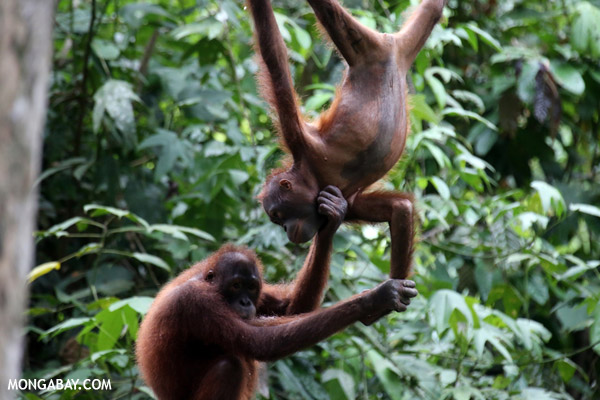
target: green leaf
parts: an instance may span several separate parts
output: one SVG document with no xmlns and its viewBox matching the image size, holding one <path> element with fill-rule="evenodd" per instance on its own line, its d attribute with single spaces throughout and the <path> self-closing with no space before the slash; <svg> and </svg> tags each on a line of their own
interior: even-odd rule
<svg viewBox="0 0 600 400">
<path fill-rule="evenodd" d="M 436 189 L 440 195 L 441 198 L 445 200 L 449 200 L 450 198 L 450 191 L 447 184 L 443 180 L 438 177 L 435 176 L 430 178 L 430 180 L 433 185 Z"/>
<path fill-rule="evenodd" d="M 563 215 L 566 209 L 565 203 L 563 198 L 560 192 L 555 188 L 549 184 L 545 182 L 541 181 L 533 181 L 530 186 L 535 189 L 539 195 L 542 205 L 543 210 L 547 214 L 553 210 L 559 217 Z"/>
<path fill-rule="evenodd" d="M 312 41 L 310 36 L 308 32 L 296 24 L 294 24 L 293 29 L 294 35 L 296 38 L 298 42 L 303 49 L 308 49 L 312 46 Z"/>
<path fill-rule="evenodd" d="M 90 356 L 90 360 L 93 362 L 97 362 L 98 360 L 105 359 L 107 355 L 118 354 L 126 354 L 127 351 L 124 349 L 108 349 L 110 350 L 106 350 L 95 352 Z"/>
<path fill-rule="evenodd" d="M 581 74 L 577 69 L 570 64 L 552 60 L 550 64 L 550 69 L 557 81 L 557 83 L 570 92 L 576 95 L 582 95 L 585 90 L 585 83 Z"/>
<path fill-rule="evenodd" d="M 59 270 L 62 265 L 58 262 L 48 262 L 39 265 L 33 268 L 29 273 L 27 279 L 28 283 L 30 284 L 37 279 L 42 276 L 54 270 Z"/>
<path fill-rule="evenodd" d="M 283 38 L 286 42 L 290 42 L 292 38 L 292 37 L 289 31 L 285 25 L 285 24 L 289 22 L 290 20 L 287 16 L 278 12 L 274 12 L 274 15 L 280 32 Z M 289 24 L 293 25 L 293 21 Z"/>
<path fill-rule="evenodd" d="M 470 326 L 473 326 L 473 316 L 463 297 L 459 293 L 449 290 L 440 290 L 435 292 L 429 301 L 430 314 L 433 320 L 436 329 L 440 335 L 450 327 L 449 320 L 454 310 L 458 310 L 463 315 Z"/>
<path fill-rule="evenodd" d="M 69 158 L 59 162 L 52 167 L 47 169 L 42 172 L 36 180 L 33 186 L 39 185 L 42 181 L 51 176 L 59 172 L 70 169 L 74 167 L 79 166 L 86 163 L 88 159 L 84 157 L 76 157 L 72 158 Z"/>
<path fill-rule="evenodd" d="M 92 242 L 87 244 L 83 246 L 75 253 L 73 255 L 79 258 L 80 257 L 84 255 L 97 253 L 102 249 L 102 245 L 101 244 L 96 242 Z"/>
<path fill-rule="evenodd" d="M 24 399 L 29 400 L 45 400 L 41 397 L 40 397 L 33 393 L 24 393 L 20 394 Z M 69 369 L 72 367 L 69 365 L 68 364 L 67 369 Z"/>
<path fill-rule="evenodd" d="M 84 212 L 89 213 L 89 211 L 92 211 L 91 216 L 95 217 L 108 214 L 111 214 L 119 218 L 119 219 L 128 215 L 130 211 L 118 209 L 113 207 L 97 205 L 93 204 L 89 204 L 84 206 Z"/>
<path fill-rule="evenodd" d="M 376 375 L 386 392 L 392 400 L 401 400 L 403 397 L 403 385 L 399 378 L 399 372 L 394 365 L 375 350 L 368 350 L 367 355 L 371 361 L 375 370 Z"/>
<path fill-rule="evenodd" d="M 142 218 L 134 214 L 127 210 L 124 210 L 108 206 L 99 205 L 95 204 L 88 204 L 84 206 L 84 212 L 89 213 L 93 217 L 109 214 L 113 215 L 120 219 L 124 217 L 147 228 L 149 227 L 149 223 Z"/>
<path fill-rule="evenodd" d="M 67 330 L 84 325 L 91 321 L 91 318 L 83 317 L 78 318 L 72 318 L 60 323 L 49 329 L 44 332 L 42 336 L 44 337 L 51 334 L 54 336 L 59 334 Z"/>
<path fill-rule="evenodd" d="M 450 315 L 448 322 L 456 338 L 471 338 L 471 332 L 469 332 L 469 325 L 467 320 L 465 316 L 461 312 L 456 309 L 454 309 Z"/>
<path fill-rule="evenodd" d="M 505 346 L 501 341 L 499 332 L 497 329 L 487 326 L 483 326 L 482 328 L 475 330 L 473 339 L 475 348 L 480 358 L 483 353 L 485 343 L 487 342 L 491 344 L 507 361 L 512 362 L 512 358 L 509 352 Z"/>
<path fill-rule="evenodd" d="M 517 335 L 529 332 L 534 335 L 542 341 L 547 342 L 552 338 L 552 334 L 545 326 L 538 322 L 534 320 L 530 319 L 518 318 L 516 322 L 518 329 L 518 333 L 514 328 L 510 327 Z"/>
<path fill-rule="evenodd" d="M 175 18 L 160 6 L 155 4 L 142 3 L 125 4 L 120 10 L 120 14 L 126 24 L 128 24 L 131 28 L 136 29 L 143 25 L 148 16 L 163 17 L 168 19 L 175 20 Z"/>
<path fill-rule="evenodd" d="M 441 110 L 446 106 L 446 98 L 447 94 L 443 84 L 440 80 L 427 71 L 425 74 L 425 78 L 427 82 L 432 90 L 439 106 Z"/>
<path fill-rule="evenodd" d="M 130 270 L 118 265 L 104 264 L 99 267 L 86 271 L 86 277 L 88 284 L 94 287 L 96 291 L 109 296 L 114 296 L 121 293 L 129 291 L 134 285 L 133 276 L 133 272 Z"/>
<path fill-rule="evenodd" d="M 134 141 L 135 125 L 135 120 L 133 110 L 132 101 L 142 102 L 134 92 L 131 84 L 125 81 L 110 79 L 105 82 L 97 91 L 94 95 L 94 99 L 95 103 L 93 113 L 93 124 L 94 132 L 99 132 L 100 124 L 105 113 L 111 118 L 118 129 L 125 134 L 126 144 L 132 145 Z"/>
<path fill-rule="evenodd" d="M 590 343 L 596 344 L 593 348 L 596 354 L 600 354 L 600 306 L 597 302 L 594 311 L 592 315 L 593 319 L 592 323 L 590 327 Z"/>
<path fill-rule="evenodd" d="M 530 388 L 524 388 L 518 396 L 514 397 L 515 400 L 558 400 L 564 397 L 557 395 L 556 396 L 552 393 L 544 389 L 538 388 L 528 387 Z"/>
<path fill-rule="evenodd" d="M 600 71 L 588 70 L 589 75 L 598 83 L 600 83 Z"/>
<path fill-rule="evenodd" d="M 99 329 L 97 342 L 94 348 L 94 352 L 111 350 L 114 348 L 117 341 L 124 332 L 123 328 L 127 325 L 127 331 L 132 339 L 135 340 L 139 324 L 136 312 L 128 306 L 124 306 L 112 311 L 110 309 L 104 310 L 97 314 L 94 319 Z"/>
<path fill-rule="evenodd" d="M 282 360 L 275 364 L 277 370 L 282 379 L 281 383 L 288 394 L 297 395 L 292 397 L 308 399 L 312 397 L 307 391 L 300 380 L 299 380 L 297 375 L 293 373 L 293 372 L 287 364 L 286 360 Z"/>
<path fill-rule="evenodd" d="M 554 363 L 554 367 L 558 370 L 559 374 L 565 383 L 569 382 L 573 376 L 577 368 L 576 364 L 566 357 L 565 359 L 558 360 Z"/>
<path fill-rule="evenodd" d="M 444 153 L 442 149 L 435 144 L 428 141 L 423 141 L 424 144 L 434 158 L 438 164 L 440 168 L 444 168 L 450 165 L 450 160 L 446 154 Z"/>
<path fill-rule="evenodd" d="M 535 273 L 527 283 L 527 291 L 534 301 L 540 305 L 544 305 L 548 301 L 549 297 L 549 291 L 547 283 L 543 276 L 539 273 Z"/>
<path fill-rule="evenodd" d="M 483 192 L 484 186 L 481 178 L 478 172 L 470 168 L 463 168 L 459 173 L 461 178 L 478 192 Z"/>
<path fill-rule="evenodd" d="M 498 133 L 489 129 L 482 129 L 480 134 L 476 136 L 474 144 L 475 155 L 484 156 L 488 154 L 488 153 L 496 143 L 500 137 Z"/>
<path fill-rule="evenodd" d="M 502 47 L 500 43 L 487 32 L 482 29 L 471 23 L 464 26 L 465 29 L 471 31 L 475 33 L 480 37 L 482 41 L 490 46 L 496 50 L 496 51 L 500 52 L 502 51 Z"/>
<path fill-rule="evenodd" d="M 139 321 L 138 317 L 136 313 L 133 309 L 128 306 L 122 308 L 122 318 L 127 328 L 127 332 L 129 333 L 129 337 L 134 341 L 137 337 L 137 333 L 139 329 Z M 125 362 L 122 364 L 126 364 L 126 360 Z M 113 361 L 115 358 L 113 356 Z"/>
<path fill-rule="evenodd" d="M 478 44 L 477 35 L 472 30 L 466 29 L 464 28 L 466 27 L 460 27 L 456 29 L 456 34 L 463 39 L 466 39 L 476 53 L 478 50 Z"/>
<path fill-rule="evenodd" d="M 159 224 L 149 225 L 149 232 L 157 231 L 169 234 L 178 239 L 189 240 L 185 234 L 186 233 L 193 235 L 197 237 L 205 240 L 214 242 L 215 238 L 208 233 L 198 229 L 180 226 L 175 225 Z"/>
<path fill-rule="evenodd" d="M 519 314 L 519 312 L 523 304 L 523 300 L 519 292 L 516 288 L 511 285 L 507 285 L 504 290 L 504 294 L 502 298 L 502 301 L 504 308 L 505 313 L 512 318 L 516 318 Z"/>
<path fill-rule="evenodd" d="M 421 120 L 424 120 L 435 124 L 439 124 L 439 118 L 433 109 L 427 104 L 425 100 L 425 96 L 420 94 L 416 94 L 414 95 L 410 95 L 408 101 L 410 105 L 410 111 L 411 115 L 414 115 Z"/>
<path fill-rule="evenodd" d="M 68 236 L 70 232 L 67 232 L 67 229 L 74 225 L 82 223 L 90 224 L 95 222 L 86 218 L 78 217 L 74 217 L 69 219 L 58 224 L 54 225 L 47 230 L 39 233 L 45 237 L 52 235 L 58 237 Z"/>
<path fill-rule="evenodd" d="M 228 172 L 234 184 L 234 185 L 238 186 L 243 184 L 243 183 L 247 182 L 250 177 L 250 176 L 246 171 L 235 169 L 230 169 Z"/>
<path fill-rule="evenodd" d="M 132 257 L 142 262 L 151 264 L 163 269 L 167 271 L 171 271 L 171 269 L 167 263 L 159 257 L 145 253 L 133 252 Z"/>
<path fill-rule="evenodd" d="M 517 95 L 524 103 L 531 104 L 533 103 L 534 97 L 536 92 L 536 88 L 535 84 L 537 75 L 540 69 L 540 63 L 536 60 L 530 60 L 524 63 L 521 72 L 518 77 L 517 86 Z"/>
<path fill-rule="evenodd" d="M 600 27 L 597 22 L 600 21 L 600 10 L 589 2 L 585 1 L 581 1 L 576 6 L 575 18 L 573 19 L 571 33 L 570 37 L 572 46 L 582 55 L 588 55 L 594 58 L 600 57 Z"/>
<path fill-rule="evenodd" d="M 206 37 L 209 39 L 214 39 L 221 36 L 224 30 L 225 25 L 212 16 L 201 21 L 184 25 L 172 31 L 171 34 L 177 41 L 191 35 L 198 35 Z"/>
<path fill-rule="evenodd" d="M 475 93 L 464 90 L 453 90 L 452 95 L 459 100 L 467 101 L 473 103 L 477 108 L 477 113 L 483 113 L 485 110 L 485 106 L 482 99 L 477 95 Z"/>
<path fill-rule="evenodd" d="M 585 307 L 579 304 L 574 306 L 564 305 L 556 310 L 556 315 L 561 324 L 564 331 L 567 332 L 571 332 L 580 330 L 584 328 L 588 325 L 589 321 L 589 317 Z"/>
<path fill-rule="evenodd" d="M 133 297 L 127 298 L 114 303 L 109 306 L 109 311 L 114 311 L 122 307 L 127 306 L 131 307 L 133 310 L 142 315 L 145 315 L 148 311 L 151 305 L 155 298 L 144 296 L 135 296 Z"/>
<path fill-rule="evenodd" d="M 325 104 L 333 99 L 334 93 L 330 92 L 318 91 L 308 98 L 305 104 L 305 109 L 312 111 L 317 111 L 321 109 Z"/>
<path fill-rule="evenodd" d="M 545 228 L 549 222 L 549 218 L 545 216 L 532 212 L 523 212 L 517 216 L 517 220 L 519 223 L 522 231 L 524 232 L 529 230 L 536 224 L 540 226 L 540 228 Z"/>
<path fill-rule="evenodd" d="M 92 41 L 91 46 L 97 56 L 103 59 L 108 60 L 115 60 L 119 57 L 120 53 L 119 48 L 113 43 L 109 41 L 97 38 L 94 38 Z"/>
<path fill-rule="evenodd" d="M 485 396 L 481 392 L 480 390 L 475 387 L 471 386 L 459 386 L 454 388 L 449 389 L 447 392 L 451 394 L 451 398 L 455 400 L 469 400 L 473 399 L 478 400 L 485 400 Z"/>
<path fill-rule="evenodd" d="M 93 351 L 100 351 L 112 349 L 120 336 L 124 325 L 121 309 L 114 312 L 108 310 L 104 310 L 97 314 L 94 319 L 98 325 L 99 330 L 97 343 Z"/>
<path fill-rule="evenodd" d="M 351 375 L 340 369 L 328 369 L 323 372 L 321 380 L 327 385 L 325 386 L 332 389 L 328 390 L 331 399 L 341 399 L 353 400 L 356 398 L 355 389 L 355 381 Z"/>
<path fill-rule="evenodd" d="M 569 206 L 569 210 L 579 212 L 590 215 L 600 218 L 600 208 L 587 204 L 573 203 Z"/>
<path fill-rule="evenodd" d="M 185 165 L 191 164 L 192 154 L 191 146 L 187 140 L 181 138 L 174 132 L 161 128 L 157 128 L 155 134 L 150 136 L 137 146 L 138 149 L 154 148 L 159 156 L 155 171 L 155 176 L 157 180 L 172 170 L 175 164 L 178 159 L 183 161 Z"/>
<path fill-rule="evenodd" d="M 458 161 L 464 161 L 468 164 L 474 168 L 478 170 L 484 170 L 487 168 L 493 171 L 493 167 L 488 163 L 482 159 L 466 151 L 460 154 L 456 159 Z"/>
<path fill-rule="evenodd" d="M 518 60 L 522 59 L 531 60 L 536 60 L 540 58 L 539 50 L 534 48 L 530 48 L 521 46 L 506 46 L 501 53 L 495 54 L 491 57 L 490 62 L 493 64 Z"/>
<path fill-rule="evenodd" d="M 445 369 L 440 372 L 439 376 L 440 382 L 443 386 L 448 386 L 456 382 L 457 380 L 458 375 L 456 371 L 447 369 Z"/>
<path fill-rule="evenodd" d="M 430 67 L 425 71 L 425 76 L 432 76 L 435 74 L 441 77 L 444 83 L 447 84 L 451 82 L 451 80 L 455 80 L 462 83 L 463 81 L 462 77 L 457 73 L 450 69 L 436 66 L 434 67 Z"/>
<path fill-rule="evenodd" d="M 482 123 L 492 130 L 496 131 L 499 129 L 493 123 L 477 114 L 473 112 L 462 109 L 451 107 L 452 108 L 447 108 L 442 111 L 442 115 L 452 115 L 467 118 L 473 119 Z"/>
<path fill-rule="evenodd" d="M 565 272 L 561 274 L 555 274 L 555 278 L 558 280 L 573 280 L 578 278 L 586 272 L 590 270 L 594 270 L 600 266 L 600 261 L 594 260 L 596 261 L 589 261 L 586 263 L 581 262 L 574 266 L 572 266 Z M 567 257 L 571 260 L 574 257 Z"/>
</svg>

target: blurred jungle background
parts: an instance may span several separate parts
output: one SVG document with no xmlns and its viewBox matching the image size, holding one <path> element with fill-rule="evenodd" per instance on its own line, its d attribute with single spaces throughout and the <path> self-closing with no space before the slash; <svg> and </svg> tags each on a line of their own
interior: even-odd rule
<svg viewBox="0 0 600 400">
<path fill-rule="evenodd" d="M 389 175 L 384 186 L 414 193 L 418 201 L 420 233 L 414 261 L 415 280 L 421 293 L 406 313 L 392 315 L 368 328 L 357 324 L 312 348 L 268 366 L 270 399 L 600 399 L 600 1 L 553 0 L 449 1 L 443 21 L 436 27 L 409 74 L 411 93 L 411 134 L 402 160 Z M 301 265 L 308 246 L 290 245 L 283 230 L 269 222 L 256 198 L 266 174 L 282 157 L 265 103 L 257 96 L 251 20 L 242 0 L 60 0 L 55 21 L 53 66 L 43 152 L 35 270 L 31 273 L 24 373 L 26 378 L 112 379 L 112 392 L 72 391 L 21 393 L 26 399 L 147 399 L 152 395 L 138 375 L 133 350 L 139 323 L 161 285 L 226 242 L 242 243 L 257 251 L 266 266 L 266 277 L 271 283 L 292 279 Z M 321 37 L 306 1 L 274 0 L 278 23 L 288 47 L 292 72 L 307 116 L 314 116 L 328 106 L 345 67 Z M 382 225 L 341 228 L 337 236 L 325 306 L 378 284 L 389 272 L 389 231 Z M 346 0 L 342 3 L 366 25 L 387 32 L 396 31 L 418 0 Z"/>
</svg>

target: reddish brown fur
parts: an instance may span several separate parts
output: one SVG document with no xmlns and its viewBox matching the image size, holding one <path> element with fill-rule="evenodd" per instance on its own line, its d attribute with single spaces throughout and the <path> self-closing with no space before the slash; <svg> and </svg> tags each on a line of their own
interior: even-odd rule
<svg viewBox="0 0 600 400">
<path fill-rule="evenodd" d="M 229 308 L 215 286 L 204 281 L 209 271 L 219 281 L 219 269 L 222 256 L 232 253 L 240 253 L 253 262 L 258 274 L 262 275 L 262 265 L 253 252 L 246 248 L 224 245 L 219 251 L 182 273 L 159 292 L 140 329 L 136 350 L 140 369 L 147 383 L 153 388 L 160 399 L 246 399 L 250 397 L 256 384 L 256 359 L 230 345 L 227 349 L 214 345 L 224 337 L 234 340 L 234 333 L 245 327 L 239 325 L 240 317 Z M 332 206 L 327 214 L 328 223 L 318 234 L 310 249 L 304 264 L 296 279 L 291 284 L 273 285 L 263 284 L 256 306 L 256 316 L 280 316 L 262 324 L 287 322 L 281 316 L 298 314 L 313 311 L 319 306 L 327 282 L 333 235 L 346 214 L 346 203 L 339 192 L 334 200 L 325 200 L 321 203 Z M 236 393 L 232 393 L 224 394 L 228 389 Z M 240 387 L 233 386 L 240 381 Z M 283 346 L 280 350 L 285 350 L 289 348 Z"/>
<path fill-rule="evenodd" d="M 222 305 L 220 297 L 211 287 L 202 284 L 203 278 L 208 271 L 216 267 L 218 259 L 225 253 L 235 251 L 240 252 L 254 259 L 258 270 L 262 273 L 262 265 L 253 252 L 245 248 L 237 248 L 231 245 L 225 245 L 217 252 L 183 272 L 163 288 L 156 297 L 140 328 L 136 349 L 138 364 L 143 377 L 152 388 L 159 399 L 209 399 L 199 394 L 195 395 L 196 391 L 212 390 L 208 381 L 201 384 L 203 376 L 208 376 L 216 358 L 213 350 L 200 344 L 195 344 L 191 337 L 194 325 L 204 326 L 208 337 L 224 334 L 218 331 L 226 327 L 211 325 L 203 325 L 203 320 L 186 321 L 191 310 L 185 310 L 197 306 L 186 298 L 192 295 L 191 290 L 198 290 L 202 304 L 202 310 L 220 310 L 226 317 L 234 318 L 234 313 Z M 253 360 L 240 359 L 247 374 L 240 376 L 240 398 L 250 398 L 255 386 L 257 362 Z M 190 283 L 196 278 L 197 284 Z"/>
<path fill-rule="evenodd" d="M 338 87 L 335 94 L 334 98 L 329 108 L 321 113 L 315 124 L 319 132 L 325 132 L 330 131 L 332 122 L 334 121 L 334 116 L 337 109 L 341 100 L 340 92 L 342 88 Z M 344 75 L 343 81 L 345 78 L 345 73 Z"/>
<path fill-rule="evenodd" d="M 182 273 L 160 291 L 140 327 L 136 351 L 140 370 L 144 379 L 160 400 L 247 400 L 251 398 L 257 383 L 257 361 L 271 361 L 284 357 L 320 341 L 356 321 L 372 321 L 394 310 L 403 312 L 416 294 L 413 281 L 390 280 L 373 289 L 327 309 L 300 315 L 294 315 L 316 308 L 327 277 L 332 234 L 327 234 L 325 249 L 312 248 L 305 265 L 294 284 L 272 286 L 263 283 L 257 307 L 257 319 L 245 320 L 232 310 L 218 289 L 218 282 L 226 277 L 222 276 L 224 256 L 233 253 L 241 253 L 256 266 L 259 276 L 262 269 L 260 262 L 251 250 L 225 245 L 216 253 Z M 317 290 L 311 286 L 314 282 L 316 277 Z M 312 265 L 323 260 L 325 265 Z M 325 259 L 321 258 L 323 249 L 326 251 Z M 323 270 L 327 272 L 324 280 L 321 275 Z M 266 315 L 276 315 L 269 318 L 260 318 Z"/>
<path fill-rule="evenodd" d="M 293 157 L 293 164 L 284 171 L 279 170 L 269 176 L 260 197 L 264 208 L 273 221 L 285 227 L 290 240 L 297 242 L 308 240 L 318 229 L 320 223 L 314 206 L 317 195 L 324 186 L 333 185 L 340 188 L 349 203 L 349 215 L 354 221 L 389 222 L 392 242 L 391 278 L 403 278 L 409 275 L 413 248 L 415 215 L 411 196 L 400 192 L 364 192 L 368 187 L 381 178 L 396 164 L 404 149 L 409 125 L 405 75 L 442 13 L 445 0 L 423 0 L 397 34 L 381 34 L 363 26 L 334 0 L 308 0 L 320 24 L 349 66 L 330 108 L 314 123 L 304 120 L 300 112 L 287 61 L 287 51 L 276 24 L 269 0 L 247 0 L 255 23 L 257 49 L 261 56 L 259 81 L 278 118 L 280 131 L 286 148 Z"/>
<path fill-rule="evenodd" d="M 274 177 L 288 170 L 292 163 L 292 161 L 286 158 L 281 162 L 282 166 L 278 168 L 276 168 L 270 171 L 267 177 L 267 181 L 274 179 Z M 257 198 L 260 202 L 266 195 L 265 188 L 264 186 L 263 188 L 259 194 L 258 194 Z"/>
</svg>

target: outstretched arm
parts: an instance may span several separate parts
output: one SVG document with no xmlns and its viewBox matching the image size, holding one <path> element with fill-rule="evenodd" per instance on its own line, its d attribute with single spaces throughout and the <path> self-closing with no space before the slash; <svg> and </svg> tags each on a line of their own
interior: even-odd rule
<svg viewBox="0 0 600 400">
<path fill-rule="evenodd" d="M 302 268 L 293 282 L 287 285 L 264 285 L 258 312 L 264 315 L 291 315 L 309 312 L 318 308 L 322 300 L 323 295 L 329 276 L 333 237 L 346 215 L 347 209 L 347 202 L 338 188 L 333 186 L 328 186 L 320 192 L 317 201 L 319 213 L 327 217 L 327 222 L 318 233 L 310 247 L 309 252 Z"/>
<path fill-rule="evenodd" d="M 227 307 L 202 312 L 200 307 L 188 306 L 185 311 L 190 314 L 185 320 L 190 321 L 187 325 L 190 334 L 205 343 L 215 344 L 235 354 L 242 354 L 260 361 L 273 361 L 292 354 L 323 340 L 353 323 L 365 319 L 369 319 L 376 315 L 380 317 L 392 311 L 404 312 L 412 297 L 416 296 L 417 292 L 412 281 L 388 280 L 375 288 L 352 297 L 329 308 L 292 317 L 258 319 L 248 322 L 241 319 Z"/>
<path fill-rule="evenodd" d="M 404 61 L 407 68 L 411 65 L 420 50 L 424 45 L 434 27 L 442 16 L 443 10 L 446 0 L 422 0 L 422 1 L 406 23 L 404 24 L 402 28 L 396 35 L 399 45 L 399 53 Z"/>
<path fill-rule="evenodd" d="M 257 47 L 264 65 L 258 77 L 263 96 L 276 111 L 281 132 L 286 145 L 296 160 L 302 155 L 304 145 L 303 126 L 289 69 L 286 47 L 280 32 L 269 0 L 247 0 L 254 21 Z"/>
</svg>

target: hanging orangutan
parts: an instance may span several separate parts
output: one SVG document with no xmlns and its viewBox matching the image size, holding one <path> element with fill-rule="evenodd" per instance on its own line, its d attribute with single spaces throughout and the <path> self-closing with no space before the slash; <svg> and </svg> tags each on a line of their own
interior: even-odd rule
<svg viewBox="0 0 600 400">
<path fill-rule="evenodd" d="M 308 0 L 318 20 L 349 67 L 330 107 L 316 121 L 307 121 L 302 118 L 289 69 L 285 44 L 278 29 L 269 0 L 248 0 L 255 26 L 256 40 L 261 66 L 258 78 L 264 97 L 274 109 L 283 144 L 292 157 L 292 161 L 288 167 L 273 171 L 267 179 L 260 196 L 264 208 L 272 222 L 282 226 L 292 242 L 298 243 L 310 240 L 326 220 L 316 210 L 316 196 L 324 186 L 333 185 L 340 188 L 349 204 L 346 220 L 356 222 L 389 222 L 391 234 L 391 278 L 405 278 L 410 273 L 414 235 L 414 221 L 413 198 L 410 194 L 392 191 L 371 191 L 368 187 L 384 176 L 398 161 L 404 149 L 409 127 L 407 107 L 407 92 L 406 73 L 442 14 L 445 0 L 423 0 L 399 32 L 392 34 L 379 33 L 362 25 L 334 0 Z"/>
</svg>

